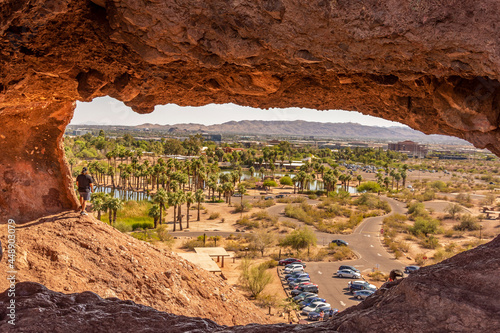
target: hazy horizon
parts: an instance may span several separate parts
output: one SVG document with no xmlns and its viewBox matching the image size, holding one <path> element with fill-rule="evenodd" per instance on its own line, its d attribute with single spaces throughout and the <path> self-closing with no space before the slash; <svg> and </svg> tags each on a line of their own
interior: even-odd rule
<svg viewBox="0 0 500 333">
<path fill-rule="evenodd" d="M 241 106 L 233 104 L 211 104 L 199 107 L 183 107 L 172 104 L 156 106 L 154 112 L 147 114 L 136 114 L 132 109 L 121 102 L 109 97 L 101 97 L 87 103 L 83 102 L 78 102 L 70 125 L 113 125 L 132 126 L 141 125 L 146 123 L 162 125 L 173 125 L 187 123 L 207 125 L 215 125 L 233 121 L 255 120 L 270 121 L 289 121 L 300 120 L 312 122 L 331 123 L 356 123 L 368 126 L 393 127 L 407 127 L 406 125 L 371 116 L 364 115 L 358 112 L 352 111 L 335 110 L 321 111 L 300 108 L 272 109 L 267 110 Z"/>
</svg>

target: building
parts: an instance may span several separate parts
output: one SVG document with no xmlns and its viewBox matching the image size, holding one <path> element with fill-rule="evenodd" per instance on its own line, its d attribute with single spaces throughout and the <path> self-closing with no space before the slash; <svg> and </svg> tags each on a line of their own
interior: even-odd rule
<svg viewBox="0 0 500 333">
<path fill-rule="evenodd" d="M 388 146 L 388 150 L 391 150 L 403 153 L 405 153 L 410 157 L 421 158 L 425 158 L 427 154 L 428 150 L 426 146 L 409 140 L 408 140 L 396 143 L 389 143 Z"/>
</svg>

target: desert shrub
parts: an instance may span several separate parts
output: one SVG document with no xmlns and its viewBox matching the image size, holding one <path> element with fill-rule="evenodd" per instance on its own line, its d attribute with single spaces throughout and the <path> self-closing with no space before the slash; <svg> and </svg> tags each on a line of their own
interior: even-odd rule
<svg viewBox="0 0 500 333">
<path fill-rule="evenodd" d="M 220 213 L 218 212 L 212 212 L 211 214 L 210 212 L 209 219 L 209 220 L 213 220 L 218 218 L 220 217 Z"/>
<path fill-rule="evenodd" d="M 389 277 L 389 274 L 386 274 L 382 272 L 378 271 L 374 271 L 367 274 L 367 275 L 371 280 L 376 281 L 387 281 Z"/>
<path fill-rule="evenodd" d="M 117 222 L 115 226 L 116 229 L 123 233 L 126 233 L 132 231 L 132 226 L 129 224 L 122 222 Z"/>
<path fill-rule="evenodd" d="M 170 234 L 169 234 L 167 225 L 160 225 L 156 230 L 156 232 L 160 241 L 167 242 L 172 242 L 173 240 L 173 236 Z"/>
<path fill-rule="evenodd" d="M 249 203 L 245 201 L 241 204 L 241 203 L 235 205 L 235 207 L 233 211 L 233 213 L 237 213 L 246 212 L 250 211 L 250 210 L 252 207 L 253 206 Z"/>
<path fill-rule="evenodd" d="M 264 208 L 268 208 L 276 204 L 276 202 L 272 199 L 268 200 L 260 200 L 252 204 L 253 207 L 264 209 Z"/>
<path fill-rule="evenodd" d="M 204 243 L 203 240 L 197 239 L 188 239 L 190 240 L 185 240 L 180 248 L 192 250 L 196 247 L 204 247 Z"/>
<path fill-rule="evenodd" d="M 408 207 L 408 213 L 410 216 L 410 220 L 414 220 L 419 217 L 424 217 L 424 218 L 429 216 L 429 214 L 424 205 L 420 202 L 413 202 L 415 203 L 411 203 Z"/>
<path fill-rule="evenodd" d="M 264 269 L 268 269 L 277 267 L 278 265 L 278 261 L 274 260 L 275 259 L 270 259 L 260 264 Z"/>
<path fill-rule="evenodd" d="M 425 263 L 425 259 L 422 258 L 426 257 L 426 255 L 425 253 L 420 253 L 416 254 L 416 255 L 414 259 L 416 264 L 416 265 L 423 266 Z"/>
<path fill-rule="evenodd" d="M 154 226 L 153 222 L 137 222 L 132 224 L 131 227 L 133 231 L 140 229 L 150 229 L 154 228 Z"/>
<path fill-rule="evenodd" d="M 421 243 L 424 248 L 433 249 L 437 248 L 439 246 L 439 242 L 437 238 L 432 235 L 430 236 L 425 238 Z"/>
<path fill-rule="evenodd" d="M 309 199 L 313 200 L 317 199 L 318 196 L 315 194 L 309 194 L 308 197 Z"/>
<path fill-rule="evenodd" d="M 447 190 L 447 184 L 442 181 L 434 181 L 429 184 L 431 188 L 432 188 L 438 191 L 442 192 L 446 192 Z"/>
<path fill-rule="evenodd" d="M 460 217 L 460 224 L 453 226 L 454 230 L 466 231 L 470 231 L 479 230 L 480 226 L 478 222 L 477 223 L 477 218 L 474 217 L 469 214 L 467 214 Z"/>
<path fill-rule="evenodd" d="M 243 216 L 243 217 L 236 221 L 236 224 L 243 226 L 249 229 L 259 228 L 260 224 L 259 221 L 252 220 L 247 217 L 248 216 Z"/>
<path fill-rule="evenodd" d="M 423 235 L 427 237 L 429 233 L 430 234 L 436 233 L 440 224 L 439 220 L 427 218 L 418 217 L 415 221 L 413 226 L 408 229 L 409 232 L 416 236 L 421 236 Z"/>
<path fill-rule="evenodd" d="M 235 252 L 243 250 L 245 247 L 245 246 L 238 242 L 233 240 L 229 240 L 225 242 L 224 246 L 223 246 L 226 251 L 233 251 Z"/>
<path fill-rule="evenodd" d="M 338 246 L 334 243 L 330 243 L 329 248 L 329 253 L 333 255 L 333 259 L 337 261 L 353 259 L 357 257 L 356 256 L 355 254 L 349 247 L 345 246 Z"/>
<path fill-rule="evenodd" d="M 298 227 L 298 224 L 294 222 L 290 221 L 285 221 L 287 220 L 280 222 L 282 226 L 289 228 L 294 229 Z"/>
<path fill-rule="evenodd" d="M 131 236 L 139 240 L 150 242 L 159 240 L 159 239 L 155 231 L 151 230 L 146 230 L 142 231 L 133 232 L 131 235 Z"/>
</svg>

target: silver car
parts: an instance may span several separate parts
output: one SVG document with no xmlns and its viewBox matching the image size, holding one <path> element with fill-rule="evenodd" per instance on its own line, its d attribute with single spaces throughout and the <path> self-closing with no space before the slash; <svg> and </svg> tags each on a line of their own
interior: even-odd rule
<svg viewBox="0 0 500 333">
<path fill-rule="evenodd" d="M 361 278 L 361 274 L 360 273 L 349 270 L 340 270 L 336 272 L 337 277 L 344 278 L 342 277 L 357 279 Z"/>
</svg>

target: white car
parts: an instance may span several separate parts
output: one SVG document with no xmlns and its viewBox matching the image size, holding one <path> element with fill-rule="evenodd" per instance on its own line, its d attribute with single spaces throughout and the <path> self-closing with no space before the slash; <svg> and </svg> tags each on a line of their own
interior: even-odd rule
<svg viewBox="0 0 500 333">
<path fill-rule="evenodd" d="M 301 265 L 292 265 L 294 266 L 290 266 L 286 268 L 285 267 L 284 273 L 287 274 L 298 272 L 304 272 L 304 267 Z"/>
<path fill-rule="evenodd" d="M 331 306 L 329 303 L 323 302 L 313 302 L 313 303 L 306 307 L 302 309 L 302 313 L 303 313 L 306 315 L 310 314 L 309 313 L 318 309 L 325 308 L 323 309 L 331 308 Z"/>
<path fill-rule="evenodd" d="M 345 277 L 350 278 L 357 279 L 361 278 L 361 274 L 359 272 L 355 272 L 350 270 L 338 270 L 336 274 L 337 276 L 341 278 Z"/>
</svg>

